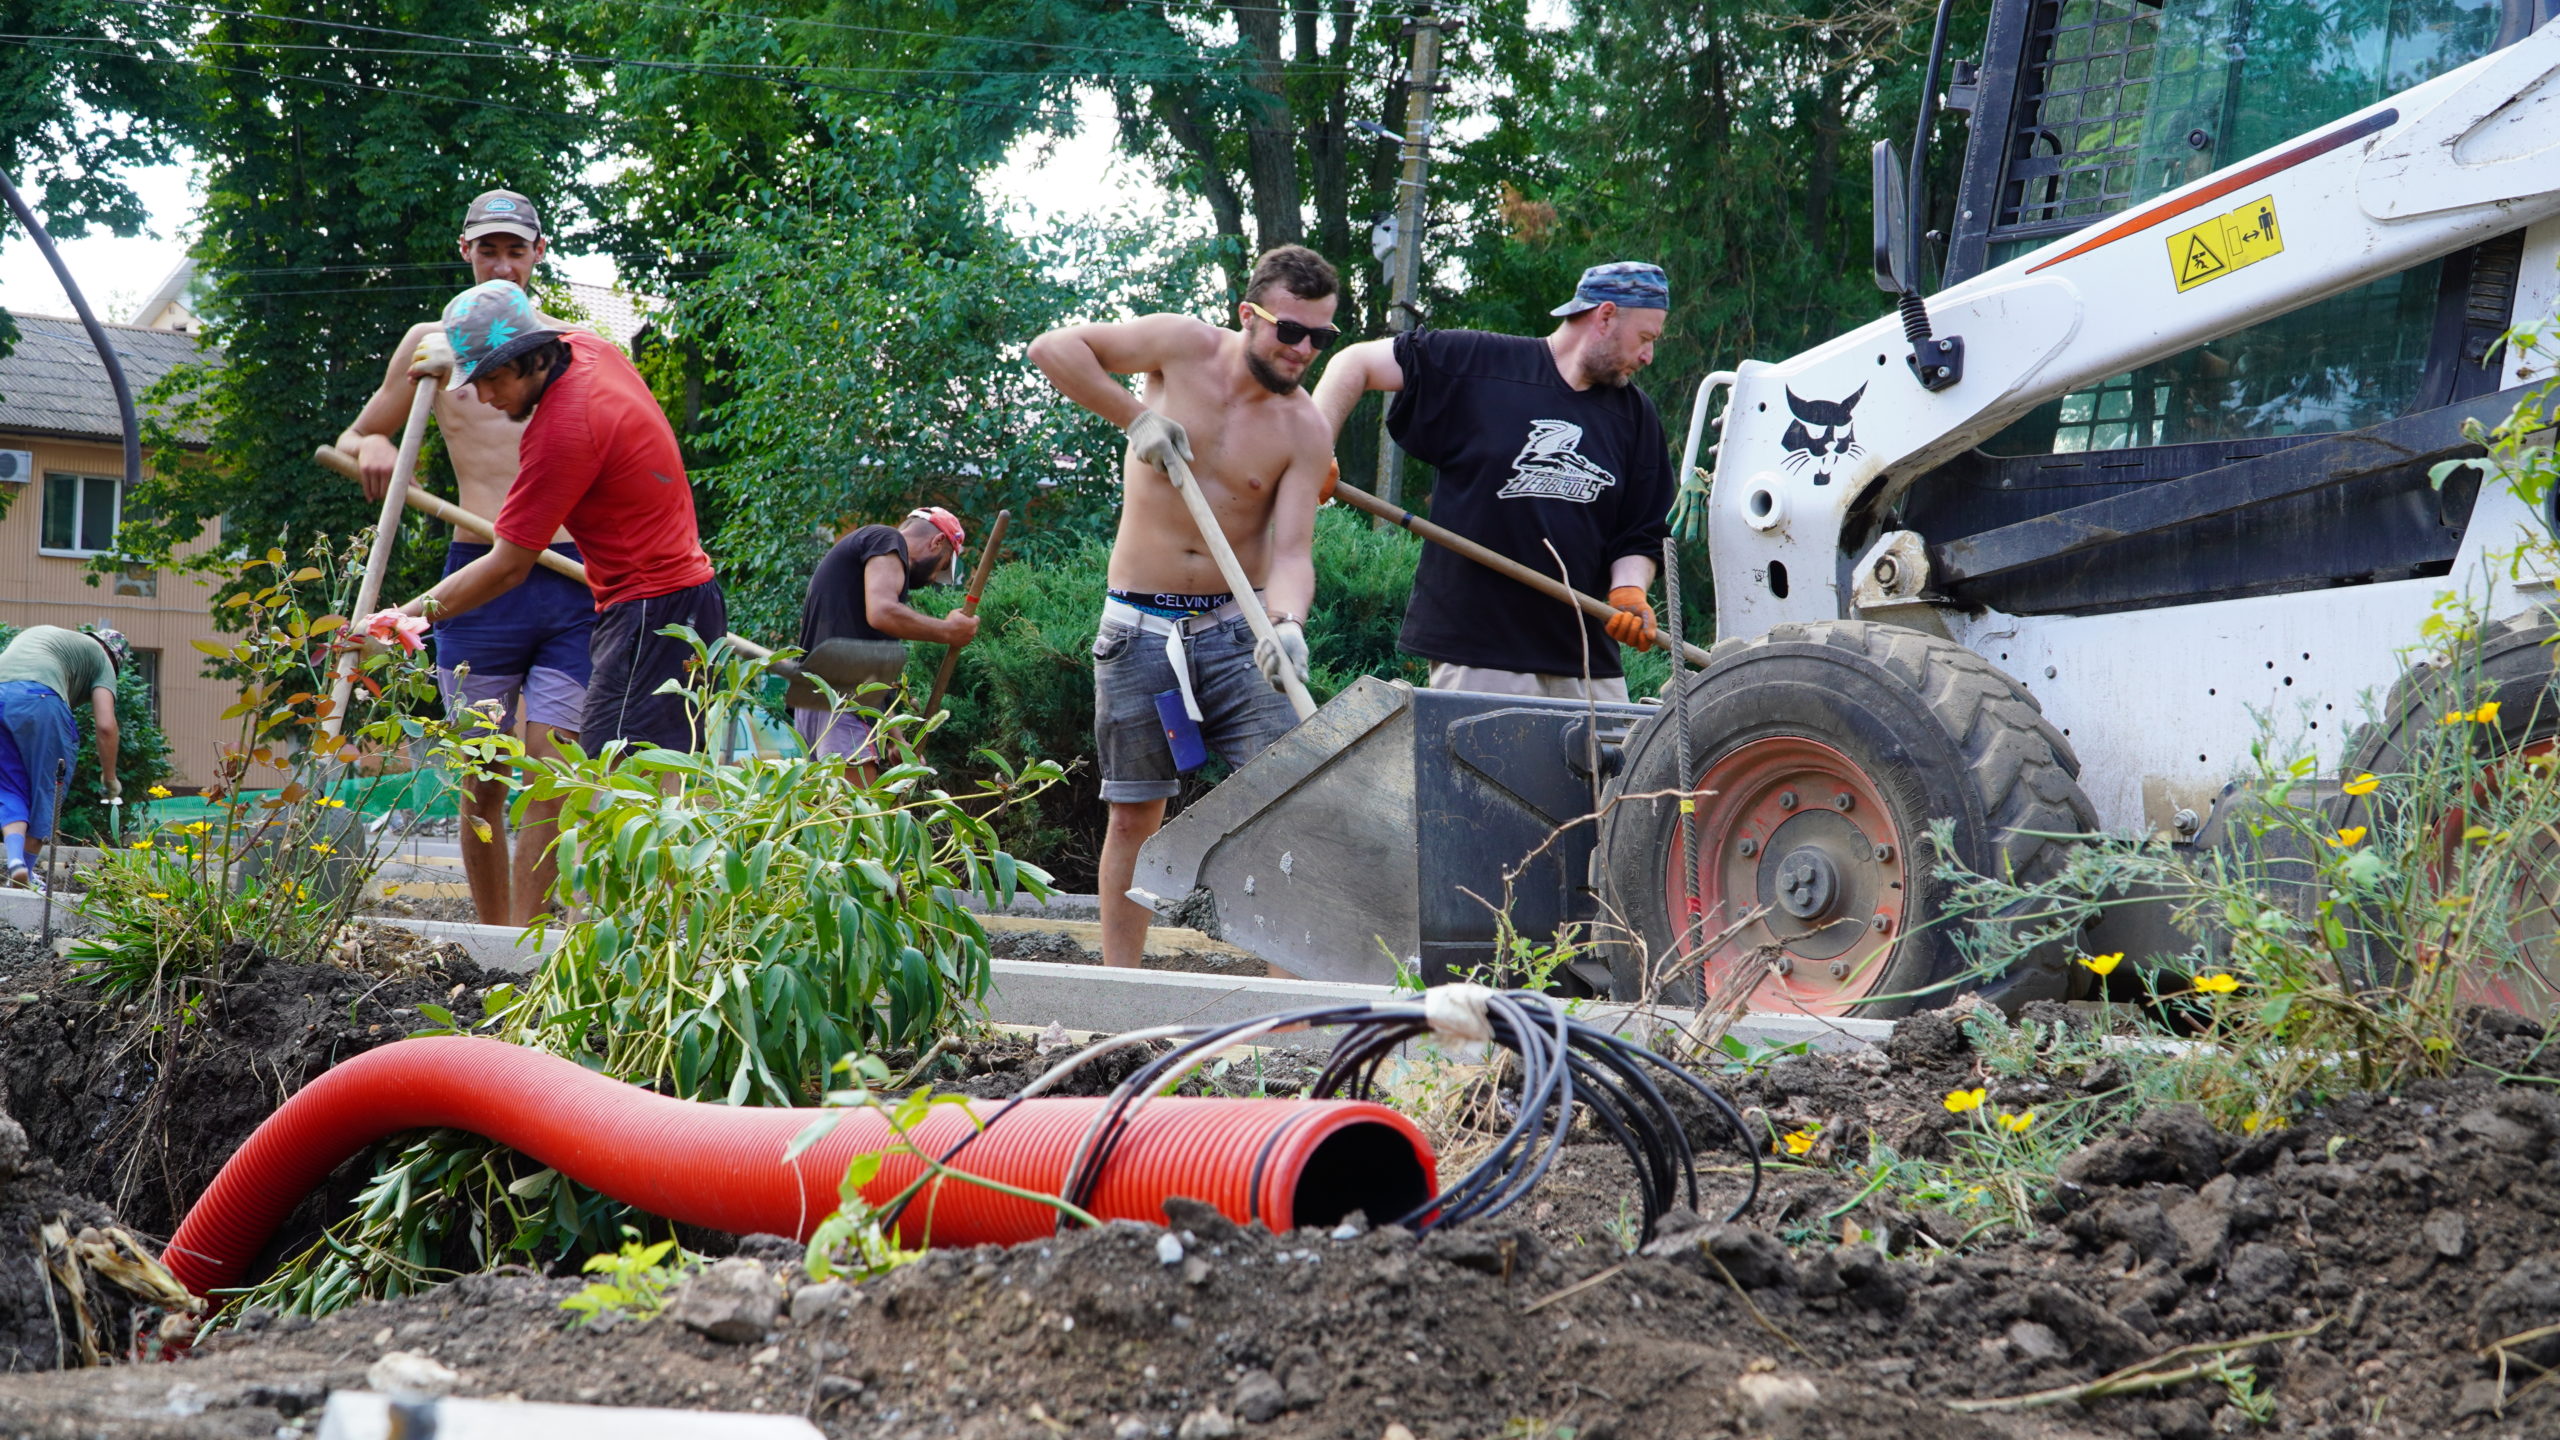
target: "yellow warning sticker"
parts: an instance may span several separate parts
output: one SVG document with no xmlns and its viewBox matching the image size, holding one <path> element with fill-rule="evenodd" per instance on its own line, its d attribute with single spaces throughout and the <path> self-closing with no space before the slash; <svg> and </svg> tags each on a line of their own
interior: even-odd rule
<svg viewBox="0 0 2560 1440">
<path fill-rule="evenodd" d="M 2180 293 L 2282 252 L 2283 244 L 2279 222 L 2271 196 L 2264 196 L 2167 237 L 2167 252 L 2176 288 Z"/>
</svg>

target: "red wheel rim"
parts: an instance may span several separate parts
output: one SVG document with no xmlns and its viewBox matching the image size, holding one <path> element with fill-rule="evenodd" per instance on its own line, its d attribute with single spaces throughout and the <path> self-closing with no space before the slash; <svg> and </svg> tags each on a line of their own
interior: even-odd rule
<svg viewBox="0 0 2560 1440">
<path fill-rule="evenodd" d="M 2471 969 L 2458 978 L 2455 991 L 2464 1002 L 2513 1012 L 2540 1020 L 2560 1007 L 2560 895 L 2535 889 L 2531 876 L 2560 873 L 2560 841 L 2545 831 L 2528 842 L 2540 856 L 2523 864 L 2509 900 L 2510 932 L 2521 962 L 2487 975 Z M 2463 868 L 2464 835 L 2470 824 L 2470 807 L 2458 805 L 2448 809 L 2435 825 L 2438 855 L 2432 879 L 2439 888 Z M 2505 767 L 2560 752 L 2560 741 L 2545 738 L 2519 747 L 2490 767 L 2474 789 L 2485 801 L 2488 788 L 2498 785 Z M 2428 948 L 2415 957 L 2421 966 L 2434 964 L 2436 952 Z"/>
<path fill-rule="evenodd" d="M 1825 1015 L 1849 1014 L 1881 988 L 1892 949 L 1907 927 L 1906 843 L 1878 786 L 1857 762 L 1828 745 L 1803 737 L 1775 736 L 1747 742 L 1716 759 L 1698 781 L 1697 808 L 1699 913 L 1684 927 L 1686 853 L 1679 826 L 1673 828 L 1666 874 L 1667 914 L 1674 918 L 1674 951 L 1689 951 L 1707 1001 L 1728 1001 L 1747 973 L 1759 976 L 1748 997 L 1751 1008 Z"/>
</svg>

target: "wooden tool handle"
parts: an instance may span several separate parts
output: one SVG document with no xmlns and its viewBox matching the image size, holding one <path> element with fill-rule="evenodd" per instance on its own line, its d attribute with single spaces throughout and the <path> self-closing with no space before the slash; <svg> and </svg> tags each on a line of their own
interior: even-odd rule
<svg viewBox="0 0 2560 1440">
<path fill-rule="evenodd" d="M 1190 511 L 1208 549 L 1257 640 L 1279 649 L 1276 633 L 1260 601 L 1231 548 L 1206 497 L 1200 491 L 1187 463 L 1177 456 L 1168 456 L 1167 474 Z M 1316 704 L 1293 669 L 1283 663 L 1281 687 L 1300 721 L 1315 714 Z"/>
<path fill-rule="evenodd" d="M 402 498 L 406 506 L 474 536 L 480 543 L 495 544 L 495 534 L 492 522 L 451 502 L 413 487 L 403 487 Z M 583 564 L 546 547 L 536 553 L 536 564 L 593 589 Z M 313 452 L 315 463 L 349 478 L 361 478 L 361 468 L 355 459 L 334 446 L 322 445 Z M 772 651 L 732 632 L 726 637 L 734 649 L 757 659 L 769 659 Z"/>
<path fill-rule="evenodd" d="M 376 528 L 352 613 L 358 619 L 374 612 L 404 509 L 435 397 L 438 378 L 431 375 L 417 380 L 394 467 L 378 513 Z M 341 654 L 331 690 L 331 711 L 322 724 L 323 735 L 334 739 L 342 733 L 360 656 L 352 646 Z"/>
<path fill-rule="evenodd" d="M 1368 514 L 1394 523 L 1430 542 L 1438 544 L 1523 585 L 1578 608 L 1582 613 L 1605 622 L 1620 612 L 1606 602 L 1571 588 L 1553 576 L 1544 574 L 1348 484 L 1338 484 L 1333 497 Z M 1685 643 L 1681 650 L 1690 664 L 1703 667 L 1708 663 L 1707 650 Z"/>
<path fill-rule="evenodd" d="M 981 557 L 973 570 L 959 613 L 975 615 L 985 583 L 997 559 L 1009 522 L 1009 510 L 999 509 L 983 546 Z M 961 646 L 948 646 L 922 714 L 928 717 L 936 714 L 955 670 Z"/>
</svg>

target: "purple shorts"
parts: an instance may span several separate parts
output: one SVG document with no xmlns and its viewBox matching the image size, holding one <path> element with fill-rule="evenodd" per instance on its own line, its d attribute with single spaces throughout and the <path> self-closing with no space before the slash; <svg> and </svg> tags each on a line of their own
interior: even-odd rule
<svg viewBox="0 0 2560 1440">
<path fill-rule="evenodd" d="M 810 755 L 860 761 L 872 760 L 869 744 L 871 725 L 851 712 L 839 713 L 795 707 L 791 710 L 794 728 L 806 745 Z"/>
<path fill-rule="evenodd" d="M 449 715 L 457 716 L 466 707 L 487 711 L 495 706 L 500 730 L 512 732 L 519 718 L 575 734 L 581 725 L 587 687 L 583 682 L 559 670 L 539 665 L 522 675 L 484 674 L 477 670 L 439 667 L 437 674 Z"/>
</svg>

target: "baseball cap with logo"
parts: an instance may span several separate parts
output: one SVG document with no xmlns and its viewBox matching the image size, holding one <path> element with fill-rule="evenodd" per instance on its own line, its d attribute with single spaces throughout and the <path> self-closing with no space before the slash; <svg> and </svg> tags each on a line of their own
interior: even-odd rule
<svg viewBox="0 0 2560 1440">
<path fill-rule="evenodd" d="M 456 359 L 444 388 L 454 390 L 470 382 L 477 373 L 564 334 L 548 327 L 526 293 L 511 282 L 495 278 L 467 289 L 448 302 L 442 313 L 443 329 Z"/>
<path fill-rule="evenodd" d="M 1659 266 L 1643 262 L 1615 262 L 1590 267 L 1581 275 L 1573 298 L 1549 313 L 1560 318 L 1596 308 L 1603 303 L 1614 303 L 1621 309 L 1668 309 L 1670 304 L 1667 276 Z"/>
<path fill-rule="evenodd" d="M 484 192 L 472 200 L 467 210 L 460 239 L 467 242 L 492 233 L 512 233 L 530 241 L 539 241 L 543 235 L 538 210 L 529 198 L 517 192 L 501 189 Z"/>
<path fill-rule="evenodd" d="M 955 558 L 965 552 L 966 537 L 964 528 L 956 516 L 945 507 L 921 507 L 911 511 L 906 518 L 926 520 L 951 542 Z"/>
</svg>

